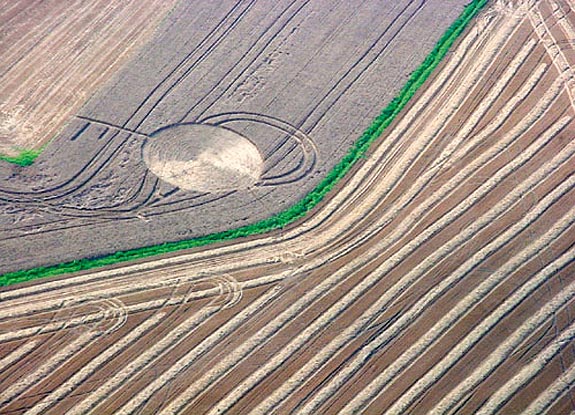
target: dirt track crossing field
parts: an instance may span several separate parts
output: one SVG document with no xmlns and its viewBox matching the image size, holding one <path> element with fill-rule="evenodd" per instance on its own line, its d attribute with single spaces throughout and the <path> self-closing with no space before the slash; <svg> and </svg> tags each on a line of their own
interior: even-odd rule
<svg viewBox="0 0 575 415">
<path fill-rule="evenodd" d="M 334 413 L 421 414 L 565 414 L 574 412 L 575 336 L 575 113 L 572 35 L 575 31 L 574 5 L 571 1 L 544 0 L 536 2 L 493 2 L 482 13 L 406 111 L 378 141 L 369 156 L 312 216 L 287 231 L 164 259 L 2 289 L 0 297 L 0 411 L 17 414 L 158 413 L 330 414 Z"/>
</svg>

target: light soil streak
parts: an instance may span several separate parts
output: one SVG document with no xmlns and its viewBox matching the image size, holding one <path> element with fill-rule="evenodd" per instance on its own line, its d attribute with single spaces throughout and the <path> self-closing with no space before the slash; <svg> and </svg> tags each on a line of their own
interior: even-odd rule
<svg viewBox="0 0 575 415">
<path fill-rule="evenodd" d="M 40 402 L 32 407 L 30 410 L 26 411 L 26 415 L 44 414 L 48 409 L 71 393 L 90 376 L 94 374 L 98 369 L 114 357 L 136 342 L 142 335 L 162 321 L 165 316 L 165 313 L 159 313 L 146 320 L 108 348 L 103 353 L 99 354 L 85 365 L 70 378 L 53 391 Z"/>
<path fill-rule="evenodd" d="M 273 288 L 257 299 L 251 304 L 222 326 L 187 353 L 153 382 L 141 391 L 118 411 L 116 413 L 120 415 L 132 414 L 138 412 L 141 408 L 157 391 L 163 387 L 191 365 L 203 355 L 209 351 L 224 339 L 230 335 L 257 312 L 268 306 L 280 293 L 283 288 L 278 286 Z"/>
<path fill-rule="evenodd" d="M 575 259 L 575 251 L 571 250 L 548 266 L 538 275 L 538 279 L 525 286 L 506 301 L 478 327 L 464 339 L 441 361 L 398 400 L 385 414 L 403 414 L 406 409 L 427 387 L 438 379 L 440 375 L 462 358 L 465 353 L 484 336 L 487 331 L 496 324 L 518 304 L 534 291 L 534 286 L 542 283 L 541 279 L 548 279 L 564 266 Z M 449 393 L 435 409 L 437 414 L 445 413 L 441 408 L 442 404 L 450 407 L 457 402 L 505 361 L 508 356 L 515 350 L 534 332 L 544 324 L 565 305 L 575 297 L 575 283 L 571 283 L 566 289 L 557 295 L 517 329 L 491 353 L 489 357 L 461 384 Z"/>
<path fill-rule="evenodd" d="M 188 336 L 192 334 L 197 327 L 219 311 L 220 307 L 208 306 L 194 314 L 169 332 L 153 345 L 140 354 L 137 358 L 130 362 L 106 382 L 91 393 L 66 413 L 73 415 L 87 414 L 94 411 L 98 405 L 116 391 L 122 385 L 134 377 L 141 370 L 156 361 L 160 356 L 164 355 L 176 345 Z"/>
<path fill-rule="evenodd" d="M 39 344 L 35 341 L 28 341 L 20 346 L 0 360 L 0 372 L 8 367 L 13 365 L 29 353 Z"/>
<path fill-rule="evenodd" d="M 491 415 L 497 412 L 512 398 L 515 393 L 523 387 L 541 372 L 549 363 L 559 353 L 572 342 L 575 337 L 575 323 L 571 323 L 568 328 L 561 333 L 559 337 L 555 339 L 541 352 L 531 359 L 531 362 L 510 380 L 499 389 L 489 399 L 479 410 L 475 415 Z M 565 381 L 569 376 L 567 371 L 563 376 Z M 555 384 L 550 389 L 556 391 Z M 528 412 L 525 413 L 537 413 L 534 411 Z"/>
<path fill-rule="evenodd" d="M 567 393 L 572 393 L 572 389 L 575 382 L 575 363 L 570 368 L 559 377 L 525 409 L 525 413 L 530 414 L 547 414 L 553 403 L 563 395 Z"/>
<path fill-rule="evenodd" d="M 429 271 L 429 266 L 422 264 L 391 288 L 359 318 L 322 350 L 270 397 L 253 413 L 264 413 L 287 397 L 287 393 L 300 386 L 314 373 L 318 371 L 333 356 L 360 333 L 389 305 L 393 298 L 406 290 L 407 284 L 411 284 L 425 272 Z M 382 373 L 382 384 L 389 382 L 414 359 L 420 356 L 422 352 L 471 307 L 526 260 L 526 253 L 536 253 L 568 228 L 575 219 L 569 218 L 571 220 L 556 225 L 553 230 L 543 237 L 534 245 L 519 254 L 509 263 L 498 270 L 452 310 L 418 342 Z M 320 405 L 335 394 L 358 370 L 362 368 L 382 345 L 399 335 L 399 330 L 415 318 L 413 310 L 408 310 L 400 319 L 365 347 L 321 389 L 316 394 L 298 413 L 305 414 L 315 414 Z M 506 243 L 524 229 L 571 187 L 575 186 L 575 176 L 570 182 L 548 197 L 530 215 L 500 236 L 496 241 L 492 242 L 442 281 L 435 291 L 438 295 L 448 286 L 462 279 L 469 272 L 483 261 L 493 252 Z M 478 219 L 478 225 L 475 232 L 481 229 L 481 225 L 491 223 L 491 214 Z M 501 205 L 511 206 L 517 199 L 510 198 Z M 437 254 L 437 258 L 445 257 L 444 246 Z M 430 304 L 434 299 L 432 295 L 431 298 L 425 298 L 420 302 Z M 412 308 L 419 314 L 423 306 L 416 305 Z M 462 240 L 454 240 L 452 246 L 459 246 Z"/>
<path fill-rule="evenodd" d="M 54 370 L 64 363 L 74 358 L 74 356 L 96 339 L 102 333 L 90 331 L 82 334 L 72 342 L 67 345 L 61 350 L 54 353 L 41 365 L 35 370 L 23 378 L 14 382 L 10 387 L 0 393 L 0 406 L 8 404 L 27 390 L 40 382 L 52 374 Z"/>
<path fill-rule="evenodd" d="M 423 263 L 414 268 L 392 287 L 359 318 L 331 343 L 323 349 L 305 366 L 288 381 L 284 388 L 289 391 L 302 383 L 333 355 L 361 332 L 398 296 L 412 285 L 441 260 L 474 236 L 491 223 L 497 217 L 517 203 L 523 193 L 553 170 L 547 166 L 535 173 L 512 193 L 461 233 L 441 247 Z M 366 363 L 372 352 L 391 339 L 399 335 L 399 331 L 412 321 L 448 287 L 463 278 L 472 269 L 480 263 L 490 254 L 506 243 L 527 227 L 543 212 L 567 191 L 575 185 L 575 177 L 549 195 L 522 220 L 476 254 L 464 265 L 446 278 L 426 296 L 410 310 L 403 313 L 400 319 L 379 336 L 321 389 L 317 392 L 317 396 L 310 401 L 300 412 L 312 415 L 323 402 L 334 394 L 350 377 Z M 272 407 L 285 397 L 286 392 L 280 389 L 268 399 Z M 550 165 L 555 168 L 566 160 L 564 156 Z M 269 409 L 266 404 L 261 408 L 261 414 Z M 575 146 L 570 153 L 575 152 Z M 384 273 L 390 271 L 384 268 Z"/>
</svg>

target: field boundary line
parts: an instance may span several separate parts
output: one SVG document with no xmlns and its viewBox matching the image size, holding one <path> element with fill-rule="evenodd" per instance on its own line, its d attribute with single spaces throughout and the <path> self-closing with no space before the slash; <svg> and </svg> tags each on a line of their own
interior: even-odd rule
<svg viewBox="0 0 575 415">
<path fill-rule="evenodd" d="M 39 267 L 7 273 L 0 276 L 0 287 L 44 277 L 80 271 L 152 256 L 206 245 L 264 233 L 281 228 L 303 217 L 320 202 L 366 153 L 371 145 L 391 123 L 411 99 L 443 59 L 450 48 L 469 23 L 487 3 L 487 0 L 474 0 L 466 6 L 461 14 L 443 35 L 423 62 L 412 74 L 400 92 L 385 108 L 339 162 L 311 192 L 297 203 L 287 210 L 255 224 L 197 238 L 125 251 L 102 257 L 82 259 L 50 266 Z"/>
</svg>

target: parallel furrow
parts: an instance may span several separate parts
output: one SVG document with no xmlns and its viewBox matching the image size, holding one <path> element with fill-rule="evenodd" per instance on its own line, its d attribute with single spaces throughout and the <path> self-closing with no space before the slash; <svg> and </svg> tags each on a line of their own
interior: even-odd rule
<svg viewBox="0 0 575 415">
<path fill-rule="evenodd" d="M 41 364 L 38 368 L 27 375 L 23 378 L 14 382 L 6 389 L 0 393 L 0 407 L 11 402 L 32 387 L 38 384 L 49 376 L 64 363 L 73 359 L 80 352 L 100 336 L 101 333 L 96 331 L 89 331 L 80 335 L 80 336 L 60 350 L 54 353 Z"/>
<path fill-rule="evenodd" d="M 76 415 L 87 414 L 94 411 L 94 409 L 113 393 L 139 373 L 143 369 L 151 364 L 174 347 L 186 337 L 190 335 L 199 325 L 203 323 L 215 314 L 221 308 L 216 306 L 208 306 L 189 317 L 184 321 L 174 328 L 142 353 L 134 360 L 130 362 L 102 385 L 93 391 L 81 401 L 67 412 L 70 415 Z"/>
<path fill-rule="evenodd" d="M 71 377 L 63 383 L 38 403 L 31 408 L 25 413 L 28 415 L 44 414 L 47 410 L 70 394 L 88 378 L 110 360 L 119 354 L 140 339 L 146 332 L 160 323 L 165 316 L 165 313 L 159 313 L 146 320 L 108 348 L 85 365 Z"/>
</svg>

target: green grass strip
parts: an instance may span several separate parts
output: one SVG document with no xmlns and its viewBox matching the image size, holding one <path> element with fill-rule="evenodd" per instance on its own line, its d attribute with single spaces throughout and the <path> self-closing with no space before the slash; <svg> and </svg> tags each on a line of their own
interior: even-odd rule
<svg viewBox="0 0 575 415">
<path fill-rule="evenodd" d="M 8 273 L 0 276 L 0 286 L 10 285 L 43 277 L 52 276 L 100 267 L 126 261 L 136 260 L 160 254 L 203 246 L 210 244 L 263 233 L 282 228 L 302 217 L 320 202 L 325 196 L 345 175 L 360 158 L 364 157 L 370 145 L 379 137 L 413 96 L 441 61 L 449 49 L 471 20 L 489 0 L 474 0 L 465 7 L 462 13 L 443 35 L 421 65 L 415 70 L 399 93 L 372 123 L 342 159 L 310 193 L 297 203 L 285 211 L 257 223 L 238 228 L 193 239 L 124 251 L 100 257 L 82 259 L 56 265 L 36 268 Z M 31 159 L 21 156 L 23 162 Z"/>
<path fill-rule="evenodd" d="M 31 149 L 25 149 L 21 150 L 17 156 L 8 156 L 0 154 L 0 160 L 6 161 L 15 164 L 22 166 L 28 166 L 32 165 L 35 160 L 40 154 L 42 152 L 43 148 L 37 150 Z"/>
</svg>

